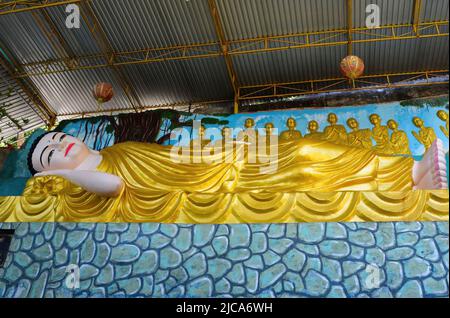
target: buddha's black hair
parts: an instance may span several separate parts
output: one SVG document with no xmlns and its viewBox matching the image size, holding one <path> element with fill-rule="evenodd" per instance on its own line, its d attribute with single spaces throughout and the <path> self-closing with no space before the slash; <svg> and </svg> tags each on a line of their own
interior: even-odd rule
<svg viewBox="0 0 450 318">
<path fill-rule="evenodd" d="M 27 160 L 28 168 L 32 175 L 36 174 L 38 171 L 35 170 L 32 163 L 32 155 L 36 147 L 43 137 L 52 132 L 46 132 L 35 139 L 32 144 L 28 153 Z"/>
</svg>

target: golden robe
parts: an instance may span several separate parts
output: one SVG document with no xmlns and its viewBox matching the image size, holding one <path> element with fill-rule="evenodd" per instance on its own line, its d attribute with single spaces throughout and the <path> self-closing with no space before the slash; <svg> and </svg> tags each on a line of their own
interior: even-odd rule
<svg viewBox="0 0 450 318">
<path fill-rule="evenodd" d="M 381 156 L 370 150 L 354 148 L 313 139 L 300 139 L 302 140 L 279 143 L 278 154 L 271 163 L 266 153 L 253 163 L 247 161 L 248 152 L 239 160 L 234 153 L 231 162 L 201 163 L 181 163 L 174 161 L 171 155 L 171 147 L 152 144 L 129 142 L 118 144 L 100 151 L 103 159 L 97 170 L 119 176 L 123 179 L 126 185 L 126 195 L 145 197 L 148 192 L 164 192 L 235 193 L 253 191 L 284 192 L 317 191 L 396 191 L 412 189 L 412 173 L 413 159 L 394 156 Z M 268 168 L 270 164 L 277 166 L 272 173 L 263 173 L 261 168 Z M 215 155 L 207 155 L 211 161 Z"/>
</svg>

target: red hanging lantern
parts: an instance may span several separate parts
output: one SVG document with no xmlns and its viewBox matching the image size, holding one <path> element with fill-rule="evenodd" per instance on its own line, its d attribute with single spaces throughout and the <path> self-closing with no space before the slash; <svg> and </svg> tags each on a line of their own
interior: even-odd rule
<svg viewBox="0 0 450 318">
<path fill-rule="evenodd" d="M 344 76 L 352 80 L 354 80 L 362 75 L 364 71 L 364 63 L 361 58 L 357 56 L 351 55 L 344 57 L 340 63 L 340 70 Z"/>
<path fill-rule="evenodd" d="M 97 102 L 100 104 L 107 102 L 112 98 L 114 94 L 112 86 L 110 83 L 101 82 L 101 83 L 96 84 L 93 91 L 93 95 Z"/>
</svg>

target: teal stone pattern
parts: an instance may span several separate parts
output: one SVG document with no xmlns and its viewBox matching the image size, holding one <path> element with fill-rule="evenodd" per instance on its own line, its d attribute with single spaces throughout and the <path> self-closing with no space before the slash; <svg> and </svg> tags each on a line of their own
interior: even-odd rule
<svg viewBox="0 0 450 318">
<path fill-rule="evenodd" d="M 4 267 L 0 269 L 0 297 L 253 297 L 439 297 L 449 297 L 449 261 L 448 222 L 404 222 L 398 223 L 319 223 L 285 224 L 183 225 L 150 223 L 139 224 L 43 223 L 2 223 L 0 229 L 16 229 Z"/>
</svg>

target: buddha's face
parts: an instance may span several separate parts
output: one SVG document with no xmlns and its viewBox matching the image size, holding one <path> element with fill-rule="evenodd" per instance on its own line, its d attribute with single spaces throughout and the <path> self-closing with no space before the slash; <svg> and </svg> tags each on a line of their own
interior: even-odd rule
<svg viewBox="0 0 450 318">
<path fill-rule="evenodd" d="M 438 118 L 442 120 L 443 121 L 447 121 L 448 119 L 448 115 L 445 111 L 441 110 L 440 109 L 437 113 Z"/>
<path fill-rule="evenodd" d="M 422 119 L 418 118 L 419 117 L 414 117 L 413 119 L 413 123 L 416 127 L 421 128 L 423 125 L 424 124 Z"/>
<path fill-rule="evenodd" d="M 287 127 L 290 129 L 295 129 L 296 125 L 296 122 L 294 118 L 288 118 L 287 122 L 286 123 Z"/>
<path fill-rule="evenodd" d="M 265 123 L 266 134 L 268 135 L 272 134 L 272 133 L 274 126 L 272 123 L 267 123 L 266 125 Z"/>
<path fill-rule="evenodd" d="M 371 114 L 369 118 L 370 122 L 374 125 L 376 125 L 380 124 L 380 118 L 377 114 L 373 114 L 372 115 Z"/>
<path fill-rule="evenodd" d="M 311 132 L 316 132 L 318 129 L 318 125 L 317 121 L 310 121 L 308 124 L 308 130 Z"/>
<path fill-rule="evenodd" d="M 249 129 L 253 127 L 254 125 L 254 120 L 251 118 L 247 118 L 245 121 L 245 128 Z"/>
<path fill-rule="evenodd" d="M 390 129 L 394 131 L 395 130 L 397 130 L 398 126 L 397 122 L 396 122 L 393 120 L 389 120 L 387 123 L 387 124 L 389 128 Z"/>
<path fill-rule="evenodd" d="M 351 129 L 355 130 L 359 128 L 359 124 L 356 119 L 352 118 L 351 118 L 347 120 L 347 124 Z"/>
<path fill-rule="evenodd" d="M 328 116 L 327 120 L 331 125 L 332 123 L 332 125 L 337 123 L 337 115 L 333 113 L 330 113 Z"/>
<path fill-rule="evenodd" d="M 76 138 L 60 132 L 52 132 L 45 135 L 37 144 L 32 154 L 31 161 L 34 169 L 39 172 L 52 170 L 67 169 L 74 169 L 77 167 L 88 157 L 90 150 L 83 142 Z"/>
<path fill-rule="evenodd" d="M 229 137 L 231 136 L 231 132 L 229 127 L 225 127 L 221 130 L 221 134 L 224 139 Z"/>
</svg>

